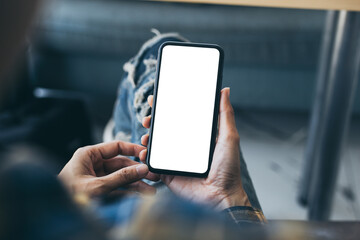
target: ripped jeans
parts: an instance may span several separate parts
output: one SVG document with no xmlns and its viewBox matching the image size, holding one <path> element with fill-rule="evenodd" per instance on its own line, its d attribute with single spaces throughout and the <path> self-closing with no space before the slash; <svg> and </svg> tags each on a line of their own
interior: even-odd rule
<svg viewBox="0 0 360 240">
<path fill-rule="evenodd" d="M 166 41 L 188 41 L 177 33 L 160 34 L 156 31 L 156 36 L 146 42 L 141 48 L 137 55 L 124 65 L 125 74 L 120 84 L 118 92 L 118 97 L 115 104 L 113 116 L 113 120 L 110 120 L 104 135 L 104 140 L 107 141 L 115 139 L 140 144 L 141 136 L 149 132 L 142 125 L 142 119 L 146 116 L 150 115 L 151 111 L 147 101 L 147 97 L 153 94 L 156 71 L 157 58 L 158 50 L 162 43 Z M 261 208 L 251 179 L 249 175 L 245 161 L 241 153 L 241 174 L 243 186 L 249 198 L 250 202 L 254 208 L 261 210 Z"/>
</svg>

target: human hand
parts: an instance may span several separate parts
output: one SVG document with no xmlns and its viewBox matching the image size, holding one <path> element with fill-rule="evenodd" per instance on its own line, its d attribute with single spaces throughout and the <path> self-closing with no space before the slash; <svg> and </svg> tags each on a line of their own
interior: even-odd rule
<svg viewBox="0 0 360 240">
<path fill-rule="evenodd" d="M 140 152 L 145 149 L 143 146 L 120 141 L 112 141 L 114 142 L 105 143 L 79 148 L 75 153 L 59 174 L 59 178 L 68 186 L 71 192 L 78 193 L 84 193 L 90 196 L 97 196 L 112 193 L 125 193 L 132 191 L 147 194 L 153 194 L 156 192 L 155 188 L 140 180 L 146 178 L 155 181 L 159 180 L 157 175 L 150 173 L 146 164 L 141 164 L 124 156 L 133 156 L 138 157 Z M 119 190 L 119 188 L 125 188 L 125 190 Z M 119 154 L 124 155 L 119 157 Z"/>
<path fill-rule="evenodd" d="M 210 171 L 206 178 L 197 178 L 180 176 L 166 175 L 160 175 L 161 180 L 176 194 L 185 198 L 198 202 L 212 203 L 217 209 L 224 209 L 233 206 L 251 206 L 247 195 L 242 186 L 240 171 L 240 156 L 239 137 L 235 122 L 234 112 L 230 102 L 230 89 L 226 88 L 221 91 L 221 96 L 219 114 L 219 118 L 218 135 L 214 152 L 213 159 Z M 151 116 L 143 118 L 143 127 L 150 128 Z M 147 150 L 145 149 L 140 152 L 140 160 L 144 162 L 146 159 Z M 149 139 L 148 133 L 142 137 L 141 142 L 146 147 Z M 151 108 L 153 103 L 153 96 L 149 96 L 148 101 Z"/>
</svg>

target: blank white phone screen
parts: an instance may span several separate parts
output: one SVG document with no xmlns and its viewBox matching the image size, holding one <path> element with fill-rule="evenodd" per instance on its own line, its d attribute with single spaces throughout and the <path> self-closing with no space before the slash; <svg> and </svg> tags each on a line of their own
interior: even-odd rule
<svg viewBox="0 0 360 240">
<path fill-rule="evenodd" d="M 197 173 L 205 173 L 208 168 L 212 129 L 213 118 L 216 95 L 216 89 L 220 56 L 220 51 L 214 48 L 183 46 L 166 45 L 163 49 L 159 76 L 156 105 L 153 127 L 151 148 L 149 161 L 151 167 L 158 169 Z"/>
</svg>

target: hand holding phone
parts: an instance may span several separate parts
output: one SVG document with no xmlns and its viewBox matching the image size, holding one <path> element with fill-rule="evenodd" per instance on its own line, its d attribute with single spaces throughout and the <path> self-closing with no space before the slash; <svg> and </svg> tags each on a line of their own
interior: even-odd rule
<svg viewBox="0 0 360 240">
<path fill-rule="evenodd" d="M 210 203 L 220 210 L 234 206 L 251 206 L 247 195 L 242 186 L 240 172 L 240 156 L 239 137 L 235 122 L 234 112 L 230 102 L 230 89 L 226 88 L 221 91 L 219 115 L 218 133 L 210 171 L 206 178 L 198 178 L 181 176 L 167 175 L 160 175 L 161 180 L 176 194 L 196 202 L 203 203 Z M 151 115 L 143 119 L 143 127 L 150 128 Z M 143 150 L 139 156 L 141 161 L 146 162 L 147 150 Z M 142 137 L 141 142 L 143 145 L 147 146 L 149 138 L 148 134 Z M 187 150 L 180 148 L 172 154 L 187 153 Z M 153 103 L 153 98 L 151 95 L 148 100 L 151 107 Z M 174 133 L 172 139 L 169 139 L 170 142 L 178 136 Z M 173 127 L 175 130 L 178 126 L 174 125 Z M 178 114 L 177 118 L 183 117 Z M 184 94 L 183 98 L 187 97 Z"/>
<path fill-rule="evenodd" d="M 206 44 L 171 42 L 165 42 L 159 49 L 158 61 L 154 92 L 154 103 L 152 111 L 147 160 L 147 164 L 151 172 L 165 174 L 181 175 L 199 177 L 207 177 L 210 167 L 215 144 L 221 83 L 222 77 L 223 51 L 218 45 Z M 172 154 L 179 149 L 186 149 L 186 152 L 180 152 L 176 155 Z M 178 137 L 170 141 L 174 133 Z M 177 127 L 173 127 L 174 123 Z"/>
</svg>

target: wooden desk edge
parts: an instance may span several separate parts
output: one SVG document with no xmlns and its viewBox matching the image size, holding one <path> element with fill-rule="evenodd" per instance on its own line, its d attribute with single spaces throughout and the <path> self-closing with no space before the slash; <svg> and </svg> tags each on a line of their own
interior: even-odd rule
<svg viewBox="0 0 360 240">
<path fill-rule="evenodd" d="M 244 6 L 263 7 L 286 8 L 304 9 L 323 10 L 341 10 L 356 11 L 360 11 L 360 0 L 286 0 L 226 0 L 151 0 L 149 1 L 166 2 L 193 3 L 206 4 L 232 5 Z"/>
</svg>

